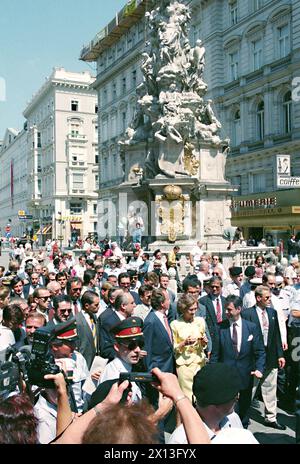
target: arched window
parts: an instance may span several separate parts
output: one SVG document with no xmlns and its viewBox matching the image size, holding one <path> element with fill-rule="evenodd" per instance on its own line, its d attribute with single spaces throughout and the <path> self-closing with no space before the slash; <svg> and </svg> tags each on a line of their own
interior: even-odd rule
<svg viewBox="0 0 300 464">
<path fill-rule="evenodd" d="M 258 104 L 257 109 L 257 115 L 256 113 L 257 119 L 257 133 L 259 141 L 264 139 L 264 134 L 265 130 L 264 125 L 264 102 L 262 101 Z"/>
<path fill-rule="evenodd" d="M 241 133 L 240 114 L 240 109 L 236 110 L 234 114 L 233 127 L 233 138 L 232 143 L 233 141 L 233 146 L 237 146 L 240 145 L 241 141 Z"/>
<path fill-rule="evenodd" d="M 290 133 L 292 128 L 292 111 L 291 113 L 292 107 L 292 102 L 291 91 L 289 91 L 284 95 L 283 100 L 283 124 L 284 132 L 286 133 Z"/>
</svg>

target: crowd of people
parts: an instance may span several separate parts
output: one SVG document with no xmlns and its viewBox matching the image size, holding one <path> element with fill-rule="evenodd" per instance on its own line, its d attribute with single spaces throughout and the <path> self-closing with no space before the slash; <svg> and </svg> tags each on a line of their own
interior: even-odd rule
<svg viewBox="0 0 300 464">
<path fill-rule="evenodd" d="M 224 268 L 219 255 L 204 252 L 202 243 L 198 242 L 189 255 L 190 273 L 181 279 L 178 267 L 179 246 L 175 246 L 167 255 L 156 249 L 152 256 L 137 242 L 131 255 L 126 258 L 117 242 L 107 243 L 103 249 L 95 248 L 89 237 L 83 244 L 81 255 L 76 260 L 72 251 L 63 252 L 54 239 L 50 247 L 33 251 L 31 247 L 14 247 L 8 267 L 0 266 L 0 353 L 10 348 L 31 351 L 37 333 L 42 330 L 50 334 L 49 352 L 62 373 L 48 374 L 49 385 L 39 388 L 33 384 L 23 392 L 21 387 L 7 397 L 0 397 L 0 443 L 165 443 L 169 444 L 202 443 L 259 443 L 249 430 L 250 408 L 264 403 L 264 424 L 271 429 L 283 430 L 287 427 L 278 421 L 277 406 L 298 417 L 299 363 L 295 341 L 300 334 L 300 267 L 297 254 L 284 259 L 279 248 L 265 254 L 258 255 L 253 266 Z M 153 373 L 151 381 L 144 381 L 143 373 Z M 128 380 L 119 383 L 120 374 L 128 374 Z M 300 440 L 297 423 L 296 441 Z M 24 409 L 24 417 L 18 414 Z"/>
</svg>

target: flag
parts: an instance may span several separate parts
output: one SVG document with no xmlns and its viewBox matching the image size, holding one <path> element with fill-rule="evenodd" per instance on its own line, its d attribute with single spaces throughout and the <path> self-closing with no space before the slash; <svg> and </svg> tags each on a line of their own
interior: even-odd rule
<svg viewBox="0 0 300 464">
<path fill-rule="evenodd" d="M 129 16 L 135 11 L 136 7 L 136 0 L 130 0 L 126 5 L 124 8 L 124 13 L 123 15 L 124 17 Z"/>
<path fill-rule="evenodd" d="M 11 160 L 10 172 L 11 176 L 11 201 L 12 209 L 14 206 L 14 173 L 13 160 Z"/>
</svg>

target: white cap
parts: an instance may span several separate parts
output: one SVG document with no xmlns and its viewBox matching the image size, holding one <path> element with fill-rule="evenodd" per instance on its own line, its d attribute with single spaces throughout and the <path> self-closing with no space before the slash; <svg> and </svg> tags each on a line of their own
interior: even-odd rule
<svg viewBox="0 0 300 464">
<path fill-rule="evenodd" d="M 256 285 L 262 285 L 262 278 L 254 277 L 256 278 L 254 278 L 249 281 L 251 283 L 249 284 Z"/>
</svg>

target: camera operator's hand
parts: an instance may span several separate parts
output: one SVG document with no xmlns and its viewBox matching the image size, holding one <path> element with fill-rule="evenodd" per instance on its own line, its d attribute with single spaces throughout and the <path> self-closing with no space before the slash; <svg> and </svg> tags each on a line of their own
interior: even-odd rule
<svg viewBox="0 0 300 464">
<path fill-rule="evenodd" d="M 130 383 L 126 380 L 119 385 L 116 383 L 113 385 L 109 393 L 105 399 L 101 404 L 104 406 L 110 406 L 118 404 L 121 400 L 124 392 L 128 387 Z M 132 392 L 129 392 L 128 396 L 127 397 L 127 403 L 125 404 L 130 405 L 132 402 Z"/>
<path fill-rule="evenodd" d="M 175 401 L 177 397 L 183 394 L 183 393 L 179 385 L 177 377 L 174 374 L 162 372 L 159 368 L 155 368 L 151 371 L 158 379 L 159 384 L 152 384 L 155 388 L 165 396 L 169 397 L 173 401 Z"/>
<path fill-rule="evenodd" d="M 57 390 L 58 394 L 67 394 L 67 388 L 65 379 L 64 374 L 60 372 L 60 373 L 54 375 L 52 374 L 48 374 L 44 376 L 44 379 L 49 380 L 53 380 Z"/>
<path fill-rule="evenodd" d="M 146 352 L 148 351 L 142 350 L 140 352 L 140 358 L 142 358 L 146 357 L 148 353 Z"/>
</svg>

